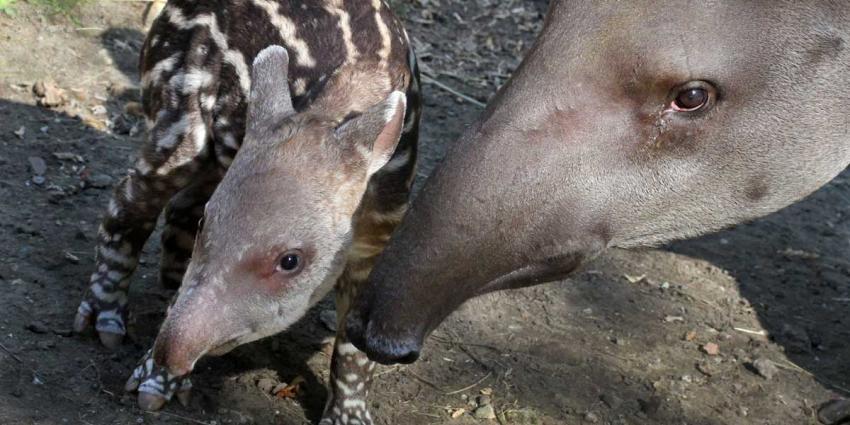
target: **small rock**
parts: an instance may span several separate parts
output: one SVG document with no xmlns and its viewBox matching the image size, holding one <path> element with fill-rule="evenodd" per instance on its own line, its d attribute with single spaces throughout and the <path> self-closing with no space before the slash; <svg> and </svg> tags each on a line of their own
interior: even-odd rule
<svg viewBox="0 0 850 425">
<path fill-rule="evenodd" d="M 719 346 L 715 343 L 711 342 L 707 343 L 701 347 L 703 351 L 704 352 L 709 355 L 716 356 L 714 355 L 719 355 L 720 350 Z"/>
<path fill-rule="evenodd" d="M 24 285 L 25 283 L 25 281 L 23 279 L 17 278 L 10 282 L 10 284 L 15 286 L 20 285 Z"/>
<path fill-rule="evenodd" d="M 599 418 L 595 413 L 591 412 L 587 412 L 584 416 L 584 420 L 590 423 L 594 424 L 599 422 Z"/>
<path fill-rule="evenodd" d="M 127 102 L 124 106 L 124 112 L 129 115 L 141 118 L 144 117 L 144 111 L 141 103 L 137 102 Z"/>
<path fill-rule="evenodd" d="M 49 330 L 42 322 L 38 321 L 34 321 L 25 326 L 25 329 L 37 334 L 44 334 L 48 332 Z"/>
<path fill-rule="evenodd" d="M 491 399 L 489 396 L 485 395 L 478 395 L 476 399 L 477 406 L 481 407 L 486 406 L 491 404 Z"/>
<path fill-rule="evenodd" d="M 266 394 L 270 394 L 272 391 L 278 384 L 275 380 L 268 378 L 262 378 L 257 381 L 256 385 L 260 391 Z"/>
<path fill-rule="evenodd" d="M 70 152 L 56 152 L 52 154 L 56 159 L 61 160 L 69 160 L 74 161 L 79 163 L 83 163 L 84 161 L 83 157 L 77 154 Z"/>
<path fill-rule="evenodd" d="M 19 139 L 23 139 L 25 135 L 26 131 L 26 127 L 22 126 L 19 129 L 13 132 Z"/>
<path fill-rule="evenodd" d="M 43 185 L 46 181 L 45 177 L 40 175 L 36 175 L 38 176 L 33 176 L 32 179 L 33 183 L 40 186 L 41 185 Z"/>
<path fill-rule="evenodd" d="M 617 409 L 622 404 L 622 400 L 614 394 L 605 393 L 600 396 L 600 400 L 607 406 L 612 409 Z"/>
<path fill-rule="evenodd" d="M 656 414 L 661 406 L 662 402 L 661 398 L 657 396 L 652 396 L 647 400 L 639 399 L 638 402 L 640 406 L 641 411 L 649 416 Z"/>
<path fill-rule="evenodd" d="M 836 399 L 838 400 L 832 400 L 822 405 L 818 411 L 818 418 L 823 424 L 834 425 L 841 423 L 846 419 L 850 418 L 850 400 Z"/>
<path fill-rule="evenodd" d="M 80 258 L 70 252 L 66 251 L 64 253 L 64 258 L 70 262 L 74 264 L 79 264 L 80 260 Z"/>
<path fill-rule="evenodd" d="M 778 369 L 774 362 L 768 359 L 763 357 L 759 357 L 753 361 L 752 365 L 755 370 L 763 377 L 768 380 L 772 379 L 778 371 Z"/>
<path fill-rule="evenodd" d="M 495 411 L 492 405 L 487 405 L 479 407 L 474 411 L 473 416 L 478 419 L 485 419 L 489 420 L 496 419 Z"/>
<path fill-rule="evenodd" d="M 27 158 L 32 172 L 37 175 L 42 175 L 46 172 L 47 168 L 46 162 L 43 158 L 35 156 L 31 156 Z"/>
<path fill-rule="evenodd" d="M 685 321 L 684 317 L 680 316 L 677 316 L 667 315 L 664 320 L 669 323 L 676 322 L 683 322 Z"/>
<path fill-rule="evenodd" d="M 665 281 L 660 286 L 660 287 L 662 290 L 666 290 L 670 288 L 670 283 Z"/>
<path fill-rule="evenodd" d="M 69 337 L 73 336 L 73 332 L 72 329 L 68 328 L 63 328 L 59 329 L 52 329 L 52 332 L 56 335 L 64 337 Z"/>
<path fill-rule="evenodd" d="M 107 111 L 106 107 L 102 105 L 95 105 L 90 108 L 91 112 L 95 115 L 104 115 L 108 112 Z"/>
<path fill-rule="evenodd" d="M 108 188 L 112 187 L 113 182 L 113 178 L 106 174 L 95 174 L 90 176 L 86 181 L 89 186 L 95 188 Z"/>
<path fill-rule="evenodd" d="M 38 99 L 36 103 L 40 106 L 51 108 L 64 105 L 68 100 L 64 90 L 57 87 L 54 82 L 46 81 L 38 81 L 33 87 L 33 91 Z"/>
<path fill-rule="evenodd" d="M 697 334 L 696 332 L 692 330 L 693 331 L 689 331 L 685 334 L 683 339 L 686 341 L 690 342 L 695 340 L 697 336 Z"/>
<path fill-rule="evenodd" d="M 337 315 L 335 310 L 331 309 L 327 309 L 320 312 L 319 316 L 322 323 L 329 331 L 333 332 L 337 332 Z"/>
</svg>

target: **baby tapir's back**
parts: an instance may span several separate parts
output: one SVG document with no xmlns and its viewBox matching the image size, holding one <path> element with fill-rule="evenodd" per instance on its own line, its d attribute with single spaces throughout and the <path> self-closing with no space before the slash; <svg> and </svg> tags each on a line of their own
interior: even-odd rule
<svg viewBox="0 0 850 425">
<path fill-rule="evenodd" d="M 244 137 L 247 100 L 251 85 L 251 64 L 258 53 L 269 45 L 283 45 L 290 54 L 289 82 L 296 110 L 301 111 L 323 90 L 329 77 L 343 65 L 364 62 L 380 64 L 392 84 L 391 89 L 405 91 L 410 99 L 406 121 L 413 124 L 418 118 L 418 78 L 415 61 L 404 29 L 383 1 L 315 0 L 311 1 L 261 0 L 171 0 L 153 24 L 142 50 L 141 61 L 143 105 L 150 124 L 157 120 L 158 114 L 179 113 L 185 115 L 173 121 L 172 133 L 191 132 L 198 145 L 205 142 L 210 157 L 225 167 L 230 164 Z M 402 152 L 406 146 L 404 137 L 397 151 Z M 406 132 L 411 132 L 411 125 L 405 125 Z"/>
</svg>

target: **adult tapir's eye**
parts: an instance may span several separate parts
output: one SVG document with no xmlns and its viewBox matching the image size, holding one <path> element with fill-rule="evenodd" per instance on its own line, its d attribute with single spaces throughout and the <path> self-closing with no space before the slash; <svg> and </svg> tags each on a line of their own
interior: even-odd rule
<svg viewBox="0 0 850 425">
<path fill-rule="evenodd" d="M 692 112 L 701 110 L 705 110 L 713 106 L 716 95 L 716 90 L 713 85 L 704 81 L 693 81 L 673 89 L 673 98 L 669 108 L 678 112 Z"/>
<path fill-rule="evenodd" d="M 289 274 L 299 273 L 303 267 L 303 256 L 299 250 L 290 250 L 286 252 L 279 258 L 277 266 L 278 271 Z"/>
</svg>

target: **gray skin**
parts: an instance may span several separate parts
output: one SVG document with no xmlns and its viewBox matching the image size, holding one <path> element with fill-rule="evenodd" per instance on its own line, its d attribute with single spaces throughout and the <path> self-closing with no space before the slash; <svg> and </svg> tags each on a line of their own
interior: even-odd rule
<svg viewBox="0 0 850 425">
<path fill-rule="evenodd" d="M 495 290 L 520 287 L 561 279 L 606 248 L 648 246 L 695 236 L 776 211 L 815 191 L 843 170 L 850 161 L 850 8 L 842 1 L 583 1 L 553 0 L 540 36 L 510 81 L 500 91 L 476 123 L 454 145 L 417 198 L 376 265 L 347 322 L 348 334 L 356 346 L 381 363 L 410 362 L 417 358 L 425 337 L 451 312 L 469 298 Z M 692 88 L 701 89 L 707 101 L 692 111 L 684 110 L 681 96 Z"/>
</svg>

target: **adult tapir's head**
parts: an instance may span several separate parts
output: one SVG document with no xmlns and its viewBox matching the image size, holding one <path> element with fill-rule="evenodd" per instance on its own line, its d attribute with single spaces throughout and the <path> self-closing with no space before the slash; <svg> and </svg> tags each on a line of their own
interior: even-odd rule
<svg viewBox="0 0 850 425">
<path fill-rule="evenodd" d="M 390 82 L 375 78 L 368 68 L 343 68 L 328 80 L 322 95 L 304 112 L 294 112 L 287 81 L 288 55 L 282 47 L 274 46 L 261 51 L 252 65 L 252 87 L 243 146 L 207 205 L 190 263 L 177 299 L 170 308 L 154 348 L 154 360 L 177 376 L 189 372 L 198 358 L 207 353 L 220 354 L 242 344 L 279 332 L 299 319 L 312 303 L 324 297 L 343 270 L 346 251 L 351 243 L 352 219 L 372 174 L 388 162 L 400 137 L 405 109 L 405 95 L 390 90 Z"/>
<path fill-rule="evenodd" d="M 581 261 L 609 246 L 633 247 L 689 237 L 772 212 L 807 195 L 846 168 L 850 154 L 850 8 L 837 1 L 552 1 L 541 35 L 511 80 L 503 87 L 479 121 L 456 144 L 422 190 L 376 266 L 348 322 L 349 337 L 376 360 L 386 362 L 415 360 L 424 337 L 464 300 L 489 291 L 554 280 L 571 272 Z"/>
</svg>

